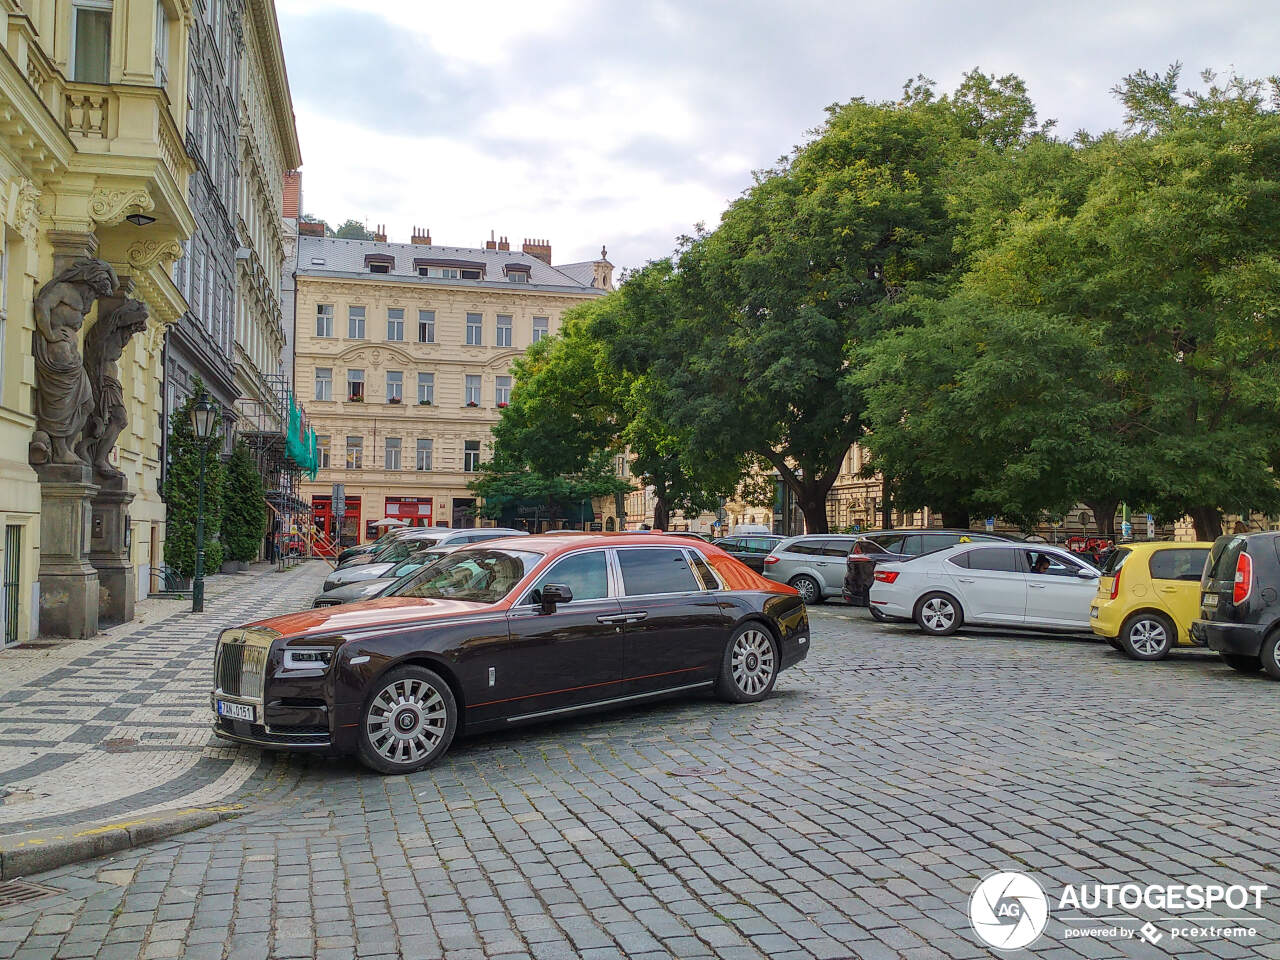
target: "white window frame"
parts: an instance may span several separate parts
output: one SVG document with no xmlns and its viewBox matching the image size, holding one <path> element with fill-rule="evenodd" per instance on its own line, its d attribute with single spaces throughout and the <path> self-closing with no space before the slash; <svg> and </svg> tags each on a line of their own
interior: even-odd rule
<svg viewBox="0 0 1280 960">
<path fill-rule="evenodd" d="M 170 34 L 168 12 L 165 7 L 164 0 L 156 0 L 156 38 L 155 61 L 155 84 L 159 87 L 167 87 L 168 81 Z"/>
<path fill-rule="evenodd" d="M 386 378 L 386 398 L 389 402 L 394 398 L 403 402 L 403 371 L 388 371 Z"/>
<path fill-rule="evenodd" d="M 479 440 L 464 440 L 463 472 L 478 472 L 481 452 Z M 476 445 L 474 449 L 469 448 L 472 444 Z"/>
<path fill-rule="evenodd" d="M 359 369 L 349 368 L 347 371 L 347 395 L 348 400 L 355 395 L 352 389 L 355 384 L 360 384 L 360 396 L 367 400 L 367 383 L 364 369 Z M 354 377 L 353 374 L 359 375 Z"/>
<path fill-rule="evenodd" d="M 478 406 L 480 405 L 482 396 L 482 385 L 483 381 L 481 375 L 464 375 L 464 404 L 468 405 L 474 402 Z"/>
<path fill-rule="evenodd" d="M 387 308 L 387 342 L 404 342 L 404 308 Z M 392 315 L 396 313 L 400 315 L 397 317 Z"/>
<path fill-rule="evenodd" d="M 513 343 L 513 330 L 514 320 L 512 315 L 497 314 L 496 339 L 495 344 L 499 347 L 511 347 Z"/>
<path fill-rule="evenodd" d="M 434 373 L 424 373 L 420 372 L 418 376 L 417 396 L 419 404 L 426 400 L 428 404 L 434 404 Z"/>
<path fill-rule="evenodd" d="M 531 343 L 537 343 L 549 335 L 549 317 L 533 317 L 532 328 Z"/>
<path fill-rule="evenodd" d="M 433 468 L 432 460 L 433 456 L 433 440 L 430 438 L 418 438 L 416 446 L 416 470 L 424 472 L 430 472 Z"/>
<path fill-rule="evenodd" d="M 434 310 L 419 309 L 418 314 L 418 343 L 436 343 L 435 335 L 436 317 Z M 424 323 L 426 326 L 427 339 L 423 339 L 423 329 Z"/>
<path fill-rule="evenodd" d="M 496 405 L 509 404 L 512 387 L 512 377 L 508 375 L 495 376 L 495 385 L 494 396 Z"/>
<path fill-rule="evenodd" d="M 105 11 L 111 15 L 111 32 L 114 33 L 114 0 L 73 0 L 72 4 L 69 70 L 73 82 L 98 82 L 84 80 L 75 75 L 76 63 L 78 20 L 78 10 L 83 9 Z M 104 82 L 110 82 L 110 69 L 111 49 L 109 37 L 107 54 L 108 74 Z"/>
<path fill-rule="evenodd" d="M 334 337 L 334 304 L 317 304 L 316 309 L 316 337 L 329 339 Z"/>
<path fill-rule="evenodd" d="M 315 401 L 331 401 L 333 398 L 332 392 L 333 376 L 333 368 L 315 368 Z M 323 377 L 321 375 L 322 371 L 327 375 Z M 322 383 L 326 389 L 321 389 Z"/>
<path fill-rule="evenodd" d="M 384 442 L 384 470 L 402 470 L 402 440 L 398 437 L 385 437 Z"/>
<path fill-rule="evenodd" d="M 483 346 L 483 313 L 469 313 L 465 317 L 465 345 L 472 346 Z"/>
<path fill-rule="evenodd" d="M 348 311 L 348 339 L 357 339 L 361 340 L 366 339 L 366 329 L 367 311 L 366 307 L 359 305 L 350 305 Z M 358 318 L 360 335 L 356 336 L 352 334 L 353 324 Z M 359 311 L 358 316 L 354 311 Z"/>
</svg>

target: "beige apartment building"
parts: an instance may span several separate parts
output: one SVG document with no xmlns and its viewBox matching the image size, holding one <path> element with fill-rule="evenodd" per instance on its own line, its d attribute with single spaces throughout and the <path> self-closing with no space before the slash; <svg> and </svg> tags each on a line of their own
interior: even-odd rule
<svg viewBox="0 0 1280 960">
<path fill-rule="evenodd" d="M 552 266 L 550 244 L 531 240 L 515 251 L 505 239 L 492 239 L 479 248 L 433 245 L 429 233 L 415 230 L 412 243 L 387 243 L 380 229 L 376 241 L 347 240 L 304 234 L 320 226 L 303 223 L 298 243 L 294 381 L 320 445 L 320 469 L 316 481 L 302 484 L 301 497 L 311 500 L 318 527 L 331 540 L 338 529 L 331 500 L 335 483 L 344 486 L 346 513 L 341 525 L 342 541 L 349 544 L 376 534 L 375 522 L 389 516 L 416 525 L 472 526 L 475 498 L 467 486 L 491 451 L 491 432 L 511 394 L 513 361 L 536 341 L 557 331 L 564 311 L 612 290 L 612 267 L 602 250 L 599 260 Z"/>
</svg>

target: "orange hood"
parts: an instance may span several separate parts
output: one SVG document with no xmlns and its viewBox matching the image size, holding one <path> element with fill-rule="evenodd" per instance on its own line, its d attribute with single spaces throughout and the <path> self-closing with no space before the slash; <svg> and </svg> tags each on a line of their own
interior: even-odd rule
<svg viewBox="0 0 1280 960">
<path fill-rule="evenodd" d="M 449 618 L 481 611 L 501 609 L 497 605 L 473 602 L 397 597 L 384 597 L 350 604 L 312 609 L 246 624 L 247 627 L 271 629 L 286 637 L 364 629 L 435 619 Z"/>
</svg>

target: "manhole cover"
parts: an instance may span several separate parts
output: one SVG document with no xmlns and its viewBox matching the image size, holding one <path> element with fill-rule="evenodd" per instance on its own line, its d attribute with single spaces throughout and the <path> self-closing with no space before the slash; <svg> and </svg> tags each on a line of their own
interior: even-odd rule
<svg viewBox="0 0 1280 960">
<path fill-rule="evenodd" d="M 714 767 L 684 766 L 674 768 L 668 771 L 670 775 L 684 777 L 709 777 L 724 773 L 724 768 Z"/>
<path fill-rule="evenodd" d="M 10 906 L 36 900 L 45 897 L 55 895 L 63 891 L 34 884 L 20 880 L 0 882 L 0 906 Z"/>
</svg>

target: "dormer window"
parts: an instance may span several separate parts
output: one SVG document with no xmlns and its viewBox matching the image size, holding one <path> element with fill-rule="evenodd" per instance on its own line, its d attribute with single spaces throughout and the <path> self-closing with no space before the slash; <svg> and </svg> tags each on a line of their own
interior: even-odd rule
<svg viewBox="0 0 1280 960">
<path fill-rule="evenodd" d="M 526 283 L 530 282 L 530 266 L 524 263 L 512 262 L 504 265 L 504 273 L 509 282 L 518 283 Z"/>
<path fill-rule="evenodd" d="M 459 279 L 474 280 L 484 280 L 484 264 L 479 262 L 462 260 L 427 258 L 415 258 L 414 266 L 419 276 L 429 278 L 455 280 Z"/>
<path fill-rule="evenodd" d="M 379 274 L 389 274 L 394 266 L 395 261 L 393 256 L 385 254 L 378 254 L 365 254 L 364 261 L 366 267 L 370 273 Z"/>
<path fill-rule="evenodd" d="M 390 271 L 390 265 L 383 263 L 374 263 L 369 266 L 370 273 L 381 274 L 388 274 Z"/>
</svg>

